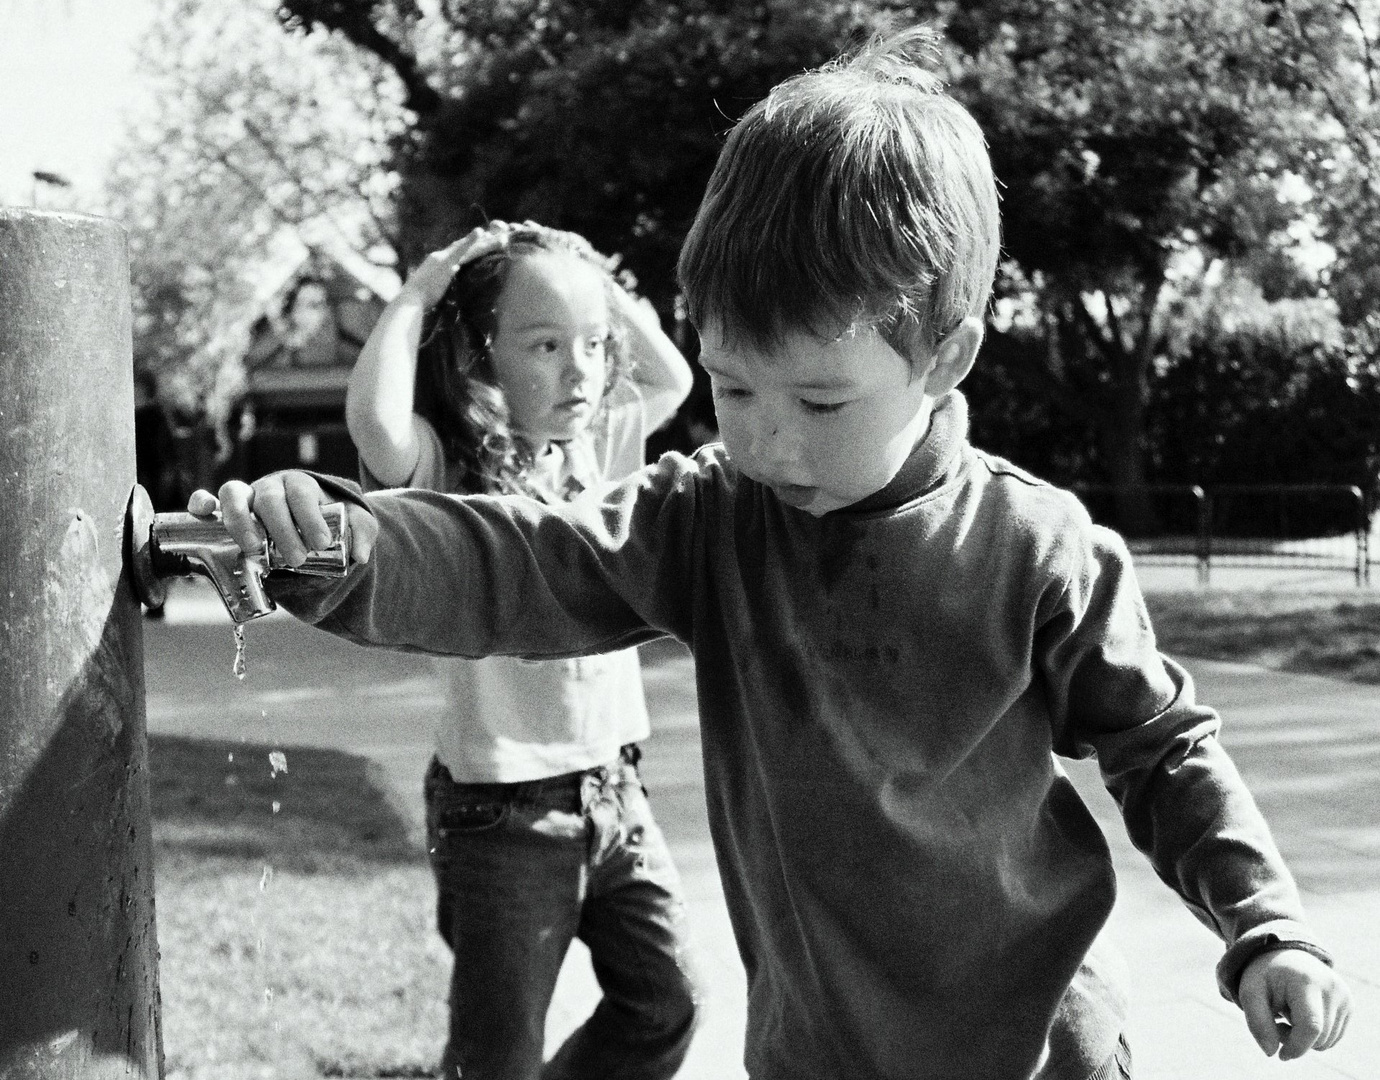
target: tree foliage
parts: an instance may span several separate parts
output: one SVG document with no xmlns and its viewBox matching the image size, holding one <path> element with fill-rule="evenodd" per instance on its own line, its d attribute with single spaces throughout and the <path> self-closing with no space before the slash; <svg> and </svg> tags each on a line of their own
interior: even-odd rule
<svg viewBox="0 0 1380 1080">
<path fill-rule="evenodd" d="M 404 266 L 486 217 L 533 218 L 586 233 L 603 250 L 618 251 L 665 313 L 674 298 L 673 264 L 728 126 L 779 79 L 819 63 L 889 23 L 927 21 L 945 32 L 943 66 L 951 88 L 985 127 L 1004 196 L 1005 256 L 992 333 L 971 387 L 976 428 L 992 445 L 1061 474 L 1133 485 L 1161 474 L 1171 459 L 1162 396 L 1205 385 L 1186 376 L 1224 350 L 1237 358 L 1214 375 L 1225 402 L 1253 400 L 1249 367 L 1293 364 L 1319 378 L 1350 378 L 1302 349 L 1269 355 L 1215 331 L 1182 348 L 1190 299 L 1222 295 L 1206 275 L 1253 283 L 1256 314 L 1283 319 L 1289 302 L 1327 299 L 1355 342 L 1340 347 L 1353 366 L 1361 362 L 1360 330 L 1374 309 L 1379 280 L 1376 0 L 857 0 L 776 0 L 746 4 L 701 0 L 279 0 L 280 46 L 254 39 L 224 81 L 205 81 L 195 62 L 179 66 L 183 98 L 201 103 L 173 128 L 195 142 L 207 172 L 168 166 L 181 188 L 243 192 L 243 210 L 226 210 L 207 234 L 246 236 L 245 220 L 296 219 L 339 205 L 363 206 L 372 239 L 388 238 Z M 310 46 L 314 77 L 280 81 L 285 49 Z M 249 88 L 272 87 L 266 113 Z M 260 71 L 244 68 L 256 49 L 264 50 Z M 198 0 L 163 0 L 190 13 Z M 1218 420 L 1239 425 L 1248 407 Z M 1246 381 L 1227 393 L 1231 371 Z"/>
<path fill-rule="evenodd" d="M 601 248 L 620 252 L 650 294 L 665 306 L 674 291 L 672 267 L 728 126 L 780 79 L 831 58 L 848 40 L 877 26 L 877 6 L 851 3 L 742 4 L 651 0 L 488 0 L 444 1 L 428 20 L 411 0 L 283 0 L 280 11 L 289 28 L 331 28 L 370 51 L 384 32 L 391 42 L 384 58 L 409 88 L 408 104 L 417 116 L 412 131 L 397 147 L 403 182 L 402 216 L 406 262 L 486 217 L 535 219 L 580 231 Z"/>
<path fill-rule="evenodd" d="M 151 31 L 141 46 L 139 62 L 152 87 L 152 97 L 120 150 L 107 188 L 108 211 L 129 229 L 135 312 L 135 351 L 138 367 L 158 380 L 165 400 L 188 413 L 223 414 L 237 391 L 256 277 L 275 255 L 275 241 L 286 227 L 363 249 L 391 247 L 396 176 L 388 166 L 391 139 L 404 126 L 399 93 L 384 68 L 343 40 L 325 34 L 284 36 L 270 4 L 254 0 L 161 0 Z"/>
<path fill-rule="evenodd" d="M 1129 487 L 1146 482 L 1153 466 L 1147 414 L 1176 288 L 1175 271 L 1186 260 L 1226 259 L 1251 268 L 1277 293 L 1317 292 L 1297 258 L 1309 210 L 1286 194 L 1304 176 L 1321 202 L 1327 177 L 1314 163 L 1334 157 L 1340 136 L 1330 103 L 1348 91 L 1346 4 L 1251 0 L 1073 0 L 1044 4 L 999 0 L 960 6 L 949 23 L 950 36 L 963 52 L 954 89 L 984 124 L 1005 194 L 1006 293 L 1025 297 L 1038 313 L 1037 344 L 1007 374 L 1007 381 L 1051 404 L 1051 422 L 1081 425 L 1093 435 L 1088 458 L 1105 478 Z"/>
</svg>

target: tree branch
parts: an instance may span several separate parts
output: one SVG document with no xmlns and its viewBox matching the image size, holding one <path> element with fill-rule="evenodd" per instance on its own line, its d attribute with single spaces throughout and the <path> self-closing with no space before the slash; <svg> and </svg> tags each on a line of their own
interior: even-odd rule
<svg viewBox="0 0 1380 1080">
<path fill-rule="evenodd" d="M 1372 42 L 1367 32 L 1364 20 L 1357 4 L 1352 0 L 1341 0 L 1341 7 L 1354 21 L 1363 46 L 1364 68 L 1371 102 L 1375 103 L 1377 98 L 1376 65 Z"/>
<path fill-rule="evenodd" d="M 338 32 L 353 44 L 376 57 L 394 71 L 404 86 L 406 107 L 422 117 L 433 116 L 444 106 L 444 98 L 428 81 L 414 54 L 384 34 L 372 19 L 378 0 L 281 0 L 277 15 L 280 21 L 287 30 L 303 29 L 310 30 L 318 26 Z"/>
</svg>

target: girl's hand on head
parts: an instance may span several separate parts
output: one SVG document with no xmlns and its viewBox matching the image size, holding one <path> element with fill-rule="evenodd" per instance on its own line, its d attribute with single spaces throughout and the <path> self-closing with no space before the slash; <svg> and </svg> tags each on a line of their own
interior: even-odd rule
<svg viewBox="0 0 1380 1080">
<path fill-rule="evenodd" d="M 244 552 L 254 554 L 261 551 L 264 534 L 269 536 L 290 567 L 302 565 L 308 551 L 323 549 L 331 543 L 331 533 L 319 507 L 334 501 L 309 474 L 293 471 L 270 474 L 251 485 L 237 480 L 229 481 L 220 488 L 218 498 L 203 490 L 196 490 L 189 499 L 188 511 L 199 516 L 207 516 L 219 509 L 226 529 Z M 351 535 L 351 546 L 346 555 L 351 562 L 368 563 L 378 532 L 378 523 L 372 514 L 356 504 L 347 502 L 344 507 Z"/>
<path fill-rule="evenodd" d="M 511 227 L 503 221 L 494 221 L 488 225 L 475 228 L 451 244 L 428 255 L 407 279 L 404 288 L 416 294 L 426 307 L 431 307 L 440 301 L 455 274 L 465 263 L 486 254 L 500 250 L 506 245 Z"/>
<path fill-rule="evenodd" d="M 1351 1013 L 1351 995 L 1347 986 L 1334 970 L 1312 954 L 1298 948 L 1282 948 L 1262 954 L 1251 961 L 1242 974 L 1238 994 L 1250 1032 L 1266 1055 L 1273 1056 L 1277 1050 L 1282 1061 L 1296 1059 L 1311 1049 L 1324 1050 L 1334 1045 L 1345 1032 Z"/>
</svg>

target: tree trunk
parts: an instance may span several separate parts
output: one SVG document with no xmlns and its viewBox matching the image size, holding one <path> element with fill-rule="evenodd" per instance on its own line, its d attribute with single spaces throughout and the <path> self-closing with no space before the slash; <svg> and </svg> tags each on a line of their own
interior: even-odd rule
<svg viewBox="0 0 1380 1080">
<path fill-rule="evenodd" d="M 1128 537 L 1156 536 L 1162 526 L 1148 484 L 1146 442 L 1148 380 L 1153 354 L 1153 317 L 1163 279 L 1162 274 L 1144 287 L 1140 312 L 1135 322 L 1135 342 L 1128 348 L 1121 323 L 1108 301 L 1107 328 L 1101 327 L 1078 299 L 1080 322 L 1091 348 L 1101 353 L 1111 375 L 1104 402 L 1096 417 L 1099 440 L 1111 483 L 1115 489 L 1116 527 Z"/>
<path fill-rule="evenodd" d="M 1099 433 L 1110 479 L 1115 489 L 1116 527 L 1128 537 L 1150 536 L 1159 531 L 1158 517 L 1147 483 L 1145 442 L 1146 410 L 1145 374 L 1134 354 L 1123 354 L 1113 362 L 1114 377 L 1107 408 L 1099 418 Z"/>
</svg>

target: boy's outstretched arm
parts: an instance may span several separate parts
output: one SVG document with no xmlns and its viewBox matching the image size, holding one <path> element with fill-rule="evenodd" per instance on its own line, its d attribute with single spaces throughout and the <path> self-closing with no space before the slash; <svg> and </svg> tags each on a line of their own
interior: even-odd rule
<svg viewBox="0 0 1380 1080">
<path fill-rule="evenodd" d="M 694 506 L 693 461 L 676 455 L 593 498 L 552 505 L 519 496 L 452 496 L 429 491 L 396 489 L 364 495 L 351 482 L 295 471 L 276 473 L 249 484 L 233 480 L 220 489 L 221 518 L 234 539 L 247 551 L 258 550 L 267 531 L 290 565 L 300 564 L 311 545 L 324 544 L 328 535 L 320 505 L 344 500 L 352 533 L 351 571 L 343 580 L 270 574 L 266 581 L 270 595 L 291 613 L 326 631 L 357 642 L 446 655 L 473 657 L 508 655 L 547 660 L 626 648 L 668 634 L 687 640 Z M 200 491 L 188 503 L 193 513 L 213 512 L 218 500 Z"/>
<path fill-rule="evenodd" d="M 1273 1056 L 1278 1050 L 1281 1060 L 1293 1060 L 1311 1049 L 1325 1050 L 1334 1045 L 1346 1031 L 1352 1008 L 1350 991 L 1333 969 L 1311 954 L 1299 949 L 1284 948 L 1263 953 L 1250 962 L 1242 973 L 1238 996 L 1249 1030 L 1267 1056 Z"/>
</svg>

